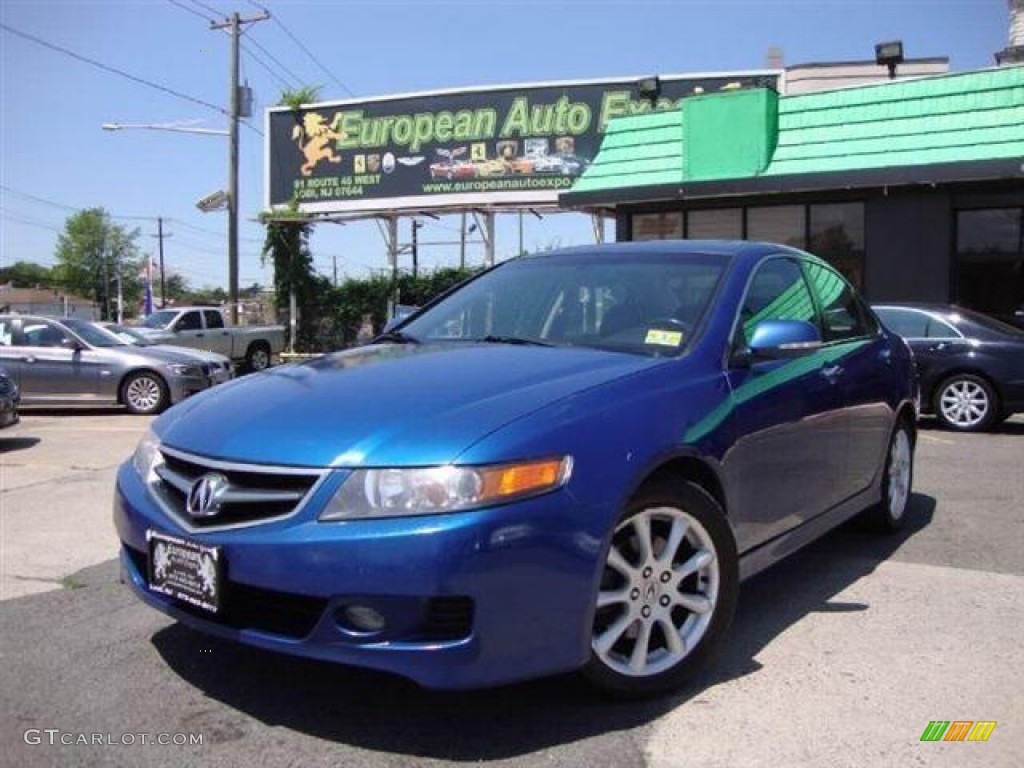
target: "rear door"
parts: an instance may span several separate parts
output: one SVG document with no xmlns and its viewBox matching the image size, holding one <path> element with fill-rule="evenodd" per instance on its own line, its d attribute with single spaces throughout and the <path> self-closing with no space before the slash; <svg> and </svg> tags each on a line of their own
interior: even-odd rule
<svg viewBox="0 0 1024 768">
<path fill-rule="evenodd" d="M 880 332 L 877 322 L 849 284 L 838 272 L 819 262 L 804 261 L 805 270 L 821 314 L 821 323 L 826 349 L 831 352 L 833 371 L 846 414 L 847 436 L 843 443 L 843 461 L 834 499 L 838 502 L 866 489 L 872 482 L 886 453 L 895 417 L 889 402 L 892 360 L 888 340 Z"/>
</svg>

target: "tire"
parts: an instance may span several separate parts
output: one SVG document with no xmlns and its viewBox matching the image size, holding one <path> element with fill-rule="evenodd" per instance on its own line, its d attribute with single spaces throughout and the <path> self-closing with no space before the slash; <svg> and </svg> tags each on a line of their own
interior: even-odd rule
<svg viewBox="0 0 1024 768">
<path fill-rule="evenodd" d="M 948 429 L 964 432 L 974 432 L 983 431 L 993 426 L 1001 411 L 997 396 L 991 385 L 985 380 L 975 375 L 963 373 L 954 375 L 946 379 L 937 387 L 933 401 L 933 410 L 940 423 Z"/>
<path fill-rule="evenodd" d="M 630 503 L 612 535 L 595 600 L 590 659 L 582 673 L 593 684 L 609 693 L 632 698 L 655 695 L 676 689 L 693 677 L 716 649 L 731 623 L 738 592 L 738 562 L 734 539 L 720 506 L 702 489 L 694 484 L 681 482 L 655 484 L 642 489 Z"/>
<path fill-rule="evenodd" d="M 157 374 L 143 371 L 129 375 L 124 381 L 121 388 L 121 401 L 132 414 L 150 415 L 160 413 L 168 407 L 169 399 L 167 387 L 162 378 Z"/>
<path fill-rule="evenodd" d="M 255 372 L 263 371 L 270 367 L 271 357 L 269 346 L 264 342 L 254 342 L 248 347 L 245 359 L 246 366 L 250 371 Z"/>
<path fill-rule="evenodd" d="M 911 430 L 906 421 L 901 420 L 894 429 L 889 442 L 881 489 L 882 497 L 880 503 L 869 510 L 867 517 L 873 528 L 885 532 L 892 532 L 901 528 L 904 523 L 912 489 L 913 477 L 914 440 Z"/>
</svg>

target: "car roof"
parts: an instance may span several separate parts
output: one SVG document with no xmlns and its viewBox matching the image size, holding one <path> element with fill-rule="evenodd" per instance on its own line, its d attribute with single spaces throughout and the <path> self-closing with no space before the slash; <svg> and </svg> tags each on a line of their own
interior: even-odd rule
<svg viewBox="0 0 1024 768">
<path fill-rule="evenodd" d="M 605 256 L 676 255 L 720 255 L 743 259 L 755 260 L 766 255 L 782 253 L 815 258 L 810 254 L 785 245 L 754 241 L 732 240 L 667 240 L 631 241 L 568 247 L 526 255 L 522 259 L 547 258 L 557 258 L 561 256 L 578 256 L 582 255 Z"/>
</svg>

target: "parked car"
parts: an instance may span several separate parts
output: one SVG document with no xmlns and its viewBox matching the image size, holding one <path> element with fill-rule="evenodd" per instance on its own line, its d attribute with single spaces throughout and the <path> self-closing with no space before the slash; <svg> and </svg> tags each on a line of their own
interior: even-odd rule
<svg viewBox="0 0 1024 768">
<path fill-rule="evenodd" d="M 100 327 L 115 335 L 124 343 L 135 346 L 152 347 L 178 355 L 183 361 L 196 360 L 203 368 L 204 373 L 209 376 L 211 386 L 226 382 L 234 378 L 234 370 L 231 360 L 226 356 L 213 352 L 170 344 L 164 344 L 153 341 L 150 337 L 134 328 L 105 321 L 95 323 Z"/>
<path fill-rule="evenodd" d="M 0 429 L 18 424 L 19 418 L 18 408 L 20 400 L 20 393 L 17 385 L 4 368 L 0 368 Z"/>
<path fill-rule="evenodd" d="M 461 688 L 492 685 L 576 669 L 607 690 L 636 696 L 672 689 L 691 676 L 722 641 L 733 614 L 740 582 L 863 510 L 885 531 L 903 523 L 911 490 L 917 391 L 910 349 L 886 330 L 843 278 L 823 261 L 781 245 L 705 241 L 666 241 L 573 248 L 512 259 L 465 283 L 367 345 L 225 384 L 189 400 L 155 421 L 117 477 L 114 507 L 124 579 L 144 602 L 200 630 L 262 648 L 400 673 L 430 687 Z"/>
<path fill-rule="evenodd" d="M 589 163 L 587 159 L 569 154 L 556 154 L 536 157 L 534 161 L 534 173 L 544 174 L 580 175 L 586 168 Z"/>
<path fill-rule="evenodd" d="M 1024 411 L 1024 331 L 977 312 L 954 306 L 938 304 L 879 304 L 873 308 L 887 327 L 904 338 L 913 350 L 920 375 L 922 412 L 934 414 L 943 426 L 959 431 L 981 431 L 996 425 L 1014 413 Z"/>
<path fill-rule="evenodd" d="M 23 405 L 123 405 L 133 413 L 154 414 L 210 386 L 210 381 L 198 361 L 184 361 L 176 354 L 126 344 L 105 330 L 84 319 L 70 317 L 60 318 L 31 315 L 0 315 L 0 363 L 17 382 Z"/>
<path fill-rule="evenodd" d="M 243 364 L 251 371 L 261 371 L 270 366 L 274 358 L 284 350 L 285 331 L 283 326 L 230 326 L 225 319 L 222 310 L 216 307 L 180 307 L 159 310 L 146 317 L 137 328 L 152 341 L 163 344 L 173 344 L 215 352 Z"/>
</svg>

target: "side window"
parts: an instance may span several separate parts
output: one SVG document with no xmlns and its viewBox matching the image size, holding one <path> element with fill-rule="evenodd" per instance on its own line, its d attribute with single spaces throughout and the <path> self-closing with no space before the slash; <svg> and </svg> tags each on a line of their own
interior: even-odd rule
<svg viewBox="0 0 1024 768">
<path fill-rule="evenodd" d="M 774 258 L 760 265 L 752 279 L 742 305 L 738 332 L 740 336 L 739 341 L 744 344 L 750 339 L 754 329 L 760 321 L 771 319 L 801 320 L 816 324 L 815 310 L 811 295 L 799 265 L 793 260 L 786 258 Z"/>
<path fill-rule="evenodd" d="M 175 324 L 175 330 L 179 331 L 198 330 L 202 330 L 201 318 L 200 313 L 196 311 L 191 311 L 183 314 Z"/>
<path fill-rule="evenodd" d="M 60 328 L 49 323 L 40 322 L 23 325 L 24 345 L 38 347 L 60 347 L 68 337 Z"/>
<path fill-rule="evenodd" d="M 861 302 L 845 279 L 832 269 L 818 263 L 806 262 L 806 268 L 808 277 L 821 309 L 824 332 L 823 336 L 826 341 L 831 341 L 863 337 L 875 332 L 874 324 Z"/>
<path fill-rule="evenodd" d="M 962 338 L 961 334 L 952 326 L 940 319 L 932 317 L 928 317 L 928 322 L 925 336 L 928 338 L 949 339 L 957 339 Z"/>
<path fill-rule="evenodd" d="M 224 328 L 223 316 L 219 311 L 213 310 L 204 310 L 203 314 L 207 328 Z"/>
<path fill-rule="evenodd" d="M 0 346 L 9 346 L 13 345 L 14 333 L 13 320 L 9 318 L 0 318 Z"/>
<path fill-rule="evenodd" d="M 929 320 L 929 315 L 913 310 L 889 308 L 880 308 L 876 312 L 886 327 L 894 333 L 904 338 L 917 339 L 926 337 Z"/>
</svg>

